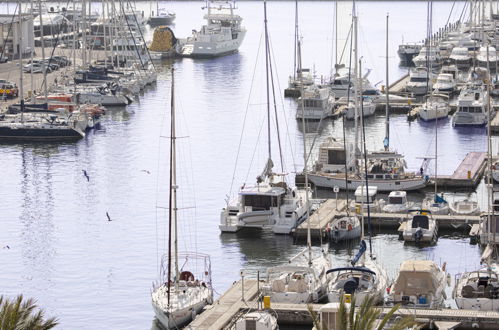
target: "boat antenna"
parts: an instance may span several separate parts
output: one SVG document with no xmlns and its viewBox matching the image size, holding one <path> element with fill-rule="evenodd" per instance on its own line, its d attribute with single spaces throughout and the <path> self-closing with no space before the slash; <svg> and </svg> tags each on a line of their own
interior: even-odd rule
<svg viewBox="0 0 499 330">
<path fill-rule="evenodd" d="M 307 237 L 308 259 L 308 265 L 312 266 L 311 236 L 310 221 L 309 195 L 308 178 L 307 160 L 306 141 L 306 131 L 304 107 L 304 91 L 303 78 L 304 77 L 300 76 L 300 92 L 301 96 L 300 101 L 300 105 L 302 117 L 303 144 L 304 162 L 304 169 L 303 171 L 305 179 L 305 201 L 307 209 Z M 301 70 L 301 42 L 302 41 L 298 40 L 298 69 Z"/>
<path fill-rule="evenodd" d="M 390 129 L 389 96 L 389 44 L 388 46 L 389 38 L 388 40 L 389 32 L 389 13 L 387 13 L 386 18 L 386 80 L 385 86 L 386 100 L 386 107 L 385 112 L 386 110 L 385 134 L 385 138 L 383 142 L 385 151 L 389 151 L 390 141 Z"/>
<path fill-rule="evenodd" d="M 267 17 L 267 9 L 266 0 L 264 0 L 264 25 L 265 47 L 265 51 L 266 73 L 266 86 L 267 108 L 267 123 L 268 145 L 268 156 L 269 162 L 271 159 L 271 133 L 270 110 L 270 96 L 269 73 L 269 57 L 270 55 L 268 38 Z"/>
<path fill-rule="evenodd" d="M 370 213 L 369 192 L 368 173 L 367 166 L 368 168 L 367 157 L 366 140 L 364 118 L 364 111 L 363 100 L 361 100 L 360 105 L 360 111 L 361 109 L 360 117 L 362 132 L 363 151 L 364 163 L 365 187 L 362 192 L 363 196 L 365 191 L 365 194 L 367 202 L 367 216 L 368 220 L 369 242 L 369 246 L 370 256 L 372 256 L 372 242 L 371 217 Z M 362 91 L 362 77 L 361 73 L 362 63 L 361 64 L 362 58 L 359 61 L 359 86 Z"/>
<path fill-rule="evenodd" d="M 172 273 L 171 267 L 172 261 L 172 227 L 175 227 L 174 231 L 175 237 L 174 236 L 175 270 L 175 287 L 177 288 L 178 267 L 177 250 L 177 227 L 176 220 L 177 222 L 176 193 L 176 179 L 175 138 L 176 140 L 175 131 L 175 112 L 174 89 L 174 69 L 172 66 L 171 71 L 172 76 L 171 89 L 171 127 L 170 150 L 170 161 L 169 184 L 170 188 L 169 195 L 169 220 L 168 224 L 169 230 L 168 235 L 168 283 L 167 281 L 168 289 L 167 296 L 168 302 L 168 306 L 170 306 L 170 297 Z"/>
</svg>

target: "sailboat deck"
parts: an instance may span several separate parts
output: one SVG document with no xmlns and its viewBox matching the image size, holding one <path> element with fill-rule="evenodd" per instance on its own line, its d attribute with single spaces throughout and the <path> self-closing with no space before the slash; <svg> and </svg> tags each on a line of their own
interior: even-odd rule
<svg viewBox="0 0 499 330">
<path fill-rule="evenodd" d="M 242 300 L 242 290 L 243 284 L 241 280 L 234 283 L 219 299 L 215 301 L 213 305 L 207 306 L 205 311 L 198 316 L 189 326 L 189 329 L 197 330 L 206 329 L 221 329 L 228 325 L 236 314 L 242 309 L 255 305 L 254 303 L 249 301 L 256 299 L 258 284 L 256 280 L 252 279 L 244 279 L 244 295 L 245 301 Z"/>
</svg>

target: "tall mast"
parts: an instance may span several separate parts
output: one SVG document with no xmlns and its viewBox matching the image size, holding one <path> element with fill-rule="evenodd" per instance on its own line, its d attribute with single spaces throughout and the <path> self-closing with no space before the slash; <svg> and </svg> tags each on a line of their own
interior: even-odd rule
<svg viewBox="0 0 499 330">
<path fill-rule="evenodd" d="M 23 43 L 22 34 L 23 36 L 22 29 L 22 2 L 23 1 L 19 0 L 18 7 L 19 5 L 19 13 L 18 11 L 19 22 L 17 31 L 18 35 L 18 42 L 19 46 L 18 49 L 20 74 L 19 87 L 20 104 L 21 112 L 21 121 L 24 121 L 23 115 L 24 109 L 24 97 L 23 76 L 22 53 L 22 41 Z"/>
<path fill-rule="evenodd" d="M 30 72 L 30 85 L 31 95 L 30 100 L 33 104 L 34 102 L 34 89 L 35 91 L 34 85 L 34 81 L 33 72 Z M 33 63 L 34 45 L 34 41 L 33 43 L 33 47 L 30 47 L 30 59 L 31 63 Z M 30 0 L 30 5 L 32 20 L 34 17 L 34 9 L 33 0 Z M 33 38 L 34 36 L 34 31 L 31 31 L 32 34 L 33 32 Z"/>
<path fill-rule="evenodd" d="M 294 50 L 294 57 L 293 76 L 293 81 L 297 80 L 296 79 L 297 71 L 297 59 L 298 53 L 297 55 L 298 31 L 298 0 L 295 0 L 295 21 Z M 301 73 L 297 76 L 301 78 Z"/>
<path fill-rule="evenodd" d="M 388 43 L 389 41 L 388 37 L 389 29 L 389 15 L 387 12 L 386 19 L 386 80 L 385 86 L 386 100 L 386 118 L 385 137 L 384 146 L 385 150 L 389 150 L 390 134 L 390 129 L 389 131 L 390 126 L 389 105 L 389 47 Z"/>
<path fill-rule="evenodd" d="M 171 127 L 170 150 L 170 169 L 169 182 L 170 186 L 169 201 L 169 221 L 168 258 L 168 290 L 167 295 L 168 301 L 168 305 L 170 305 L 170 300 L 171 282 L 172 276 L 171 272 L 172 254 L 172 227 L 174 227 L 174 249 L 175 277 L 174 275 L 175 283 L 175 289 L 178 290 L 178 269 L 177 246 L 177 223 L 176 188 L 177 190 L 176 181 L 176 159 L 175 155 L 176 151 L 175 138 L 176 140 L 175 129 L 175 112 L 174 89 L 174 68 L 172 67 L 171 71 L 172 75 L 171 92 Z"/>
<path fill-rule="evenodd" d="M 364 164 L 365 186 L 364 190 L 367 202 L 368 231 L 369 231 L 369 243 L 370 255 L 372 256 L 371 224 L 369 197 L 368 173 L 367 166 L 367 157 L 366 140 L 364 120 L 364 111 L 363 102 L 361 102 L 360 121 L 361 121 L 362 133 L 363 150 Z M 363 74 L 362 73 L 361 67 L 361 60 L 359 60 L 359 75 Z M 359 81 L 360 88 L 362 91 L 362 77 L 360 76 Z M 363 232 L 363 228 L 364 224 L 362 221 L 362 234 Z M 362 220 L 364 219 L 363 212 L 362 213 Z"/>
<path fill-rule="evenodd" d="M 47 94 L 48 96 L 47 87 L 47 82 L 46 78 L 48 67 L 44 62 L 45 58 L 44 36 L 43 29 L 44 29 L 43 25 L 43 21 L 42 17 L 43 17 L 41 0 L 39 0 L 38 5 L 39 9 L 40 27 L 41 48 L 42 56 L 42 61 L 44 70 L 43 75 L 43 82 L 44 90 L 45 102 L 47 102 Z"/>
<path fill-rule="evenodd" d="M 354 87 L 354 104 L 355 108 L 354 115 L 355 134 L 354 145 L 354 149 L 355 163 L 357 163 L 358 155 L 357 151 L 358 149 L 358 138 L 359 134 L 358 129 L 359 104 L 359 81 L 355 81 L 358 79 L 358 69 L 357 64 L 358 60 L 357 37 L 357 17 L 355 11 L 355 4 L 354 6 L 353 22 L 354 34 L 354 48 L 353 52 L 354 58 L 354 74 L 355 80 Z M 359 175 L 359 168 L 360 167 L 356 166 L 356 171 Z"/>
<path fill-rule="evenodd" d="M 301 100 L 300 104 L 302 116 L 303 145 L 304 163 L 304 168 L 303 172 L 305 179 L 305 201 L 307 208 L 307 237 L 308 259 L 308 263 L 310 267 L 312 264 L 311 237 L 310 226 L 310 210 L 308 206 L 309 205 L 308 182 L 307 156 L 306 143 L 306 132 L 304 106 L 304 91 L 303 78 L 304 77 L 300 76 L 300 86 Z M 298 70 L 301 70 L 302 63 L 301 58 L 301 43 L 298 39 Z"/>
<path fill-rule="evenodd" d="M 268 145 L 268 159 L 271 160 L 271 132 L 270 111 L 270 97 L 269 74 L 269 59 L 270 55 L 269 46 L 268 36 L 267 19 L 267 9 L 266 0 L 264 0 L 264 19 L 265 41 L 265 46 L 266 78 L 266 85 L 267 107 L 267 123 Z"/>
</svg>

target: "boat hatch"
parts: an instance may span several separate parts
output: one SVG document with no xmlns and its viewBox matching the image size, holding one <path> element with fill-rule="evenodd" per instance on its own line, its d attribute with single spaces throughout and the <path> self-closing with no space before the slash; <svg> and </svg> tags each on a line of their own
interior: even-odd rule
<svg viewBox="0 0 499 330">
<path fill-rule="evenodd" d="M 429 220 L 428 216 L 424 215 L 415 215 L 412 220 L 412 228 L 418 228 L 429 229 Z"/>
</svg>

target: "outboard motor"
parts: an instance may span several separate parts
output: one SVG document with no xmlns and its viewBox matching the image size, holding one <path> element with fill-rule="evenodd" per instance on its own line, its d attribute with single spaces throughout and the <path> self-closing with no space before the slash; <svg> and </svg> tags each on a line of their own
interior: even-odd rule
<svg viewBox="0 0 499 330">
<path fill-rule="evenodd" d="M 349 294 L 353 294 L 356 290 L 358 287 L 358 283 L 356 279 L 354 278 L 349 278 L 344 284 L 343 289 L 345 293 Z"/>
<path fill-rule="evenodd" d="M 416 232 L 414 234 L 415 242 L 418 243 L 422 240 L 423 236 L 423 233 L 421 228 L 418 228 Z"/>
</svg>

